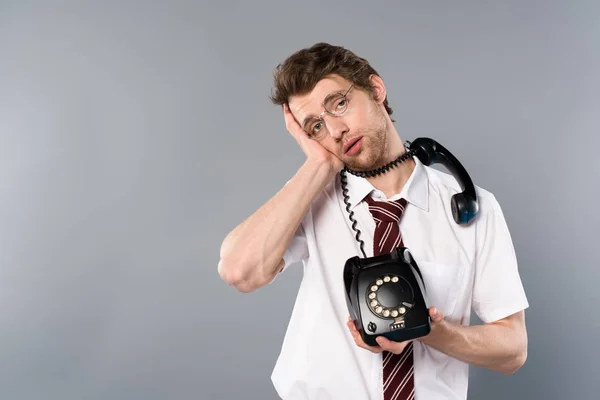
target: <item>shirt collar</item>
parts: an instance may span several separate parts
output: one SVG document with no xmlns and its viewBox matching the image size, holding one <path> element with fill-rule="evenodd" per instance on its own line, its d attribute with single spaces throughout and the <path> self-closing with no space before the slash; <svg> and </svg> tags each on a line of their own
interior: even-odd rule
<svg viewBox="0 0 600 400">
<path fill-rule="evenodd" d="M 389 200 L 403 197 L 410 203 L 426 211 L 429 209 L 428 184 L 428 176 L 425 167 L 417 157 L 414 157 L 415 167 L 409 178 L 400 193 L 394 196 Z M 382 198 L 385 198 L 384 194 L 373 186 L 367 179 L 356 176 L 346 172 L 349 201 L 352 210 L 362 202 L 366 196 L 373 192 Z"/>
</svg>

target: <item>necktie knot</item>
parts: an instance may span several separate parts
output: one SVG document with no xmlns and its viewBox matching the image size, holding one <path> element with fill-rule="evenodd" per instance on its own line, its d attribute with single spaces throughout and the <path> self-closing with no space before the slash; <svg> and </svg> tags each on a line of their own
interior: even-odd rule
<svg viewBox="0 0 600 400">
<path fill-rule="evenodd" d="M 369 210 L 377 224 L 381 222 L 399 222 L 407 204 L 407 200 L 403 198 L 393 201 L 379 201 L 373 200 L 369 195 L 365 199 L 369 206 Z"/>
</svg>

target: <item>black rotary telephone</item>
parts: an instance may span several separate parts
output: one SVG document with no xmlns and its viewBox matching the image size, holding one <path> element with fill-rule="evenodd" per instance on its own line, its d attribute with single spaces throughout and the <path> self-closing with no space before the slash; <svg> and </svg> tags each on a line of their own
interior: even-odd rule
<svg viewBox="0 0 600 400">
<path fill-rule="evenodd" d="M 346 261 L 343 272 L 347 307 L 364 342 L 372 346 L 377 346 L 376 336 L 384 336 L 390 340 L 399 342 L 413 339 L 427 335 L 431 329 L 425 284 L 418 266 L 407 247 L 399 247 L 390 253 L 371 257 L 366 257 L 362 240 L 350 207 L 345 173 L 348 169 L 344 168 L 341 173 L 341 181 L 346 208 L 362 252 L 363 258 L 356 256 L 350 258 Z M 429 138 L 418 138 L 412 142 L 406 142 L 407 151 L 393 163 L 393 165 L 415 155 L 426 166 L 439 163 L 449 170 L 459 183 L 463 191 L 452 196 L 451 201 L 451 209 L 455 222 L 460 225 L 469 225 L 478 213 L 478 200 L 473 182 L 461 163 L 445 148 L 434 140 Z M 361 176 L 375 176 L 388 170 L 389 165 L 378 170 L 368 172 Z"/>
</svg>

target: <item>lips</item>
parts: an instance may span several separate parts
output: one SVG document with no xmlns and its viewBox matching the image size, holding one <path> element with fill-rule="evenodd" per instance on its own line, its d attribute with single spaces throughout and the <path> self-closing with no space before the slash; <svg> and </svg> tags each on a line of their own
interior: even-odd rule
<svg viewBox="0 0 600 400">
<path fill-rule="evenodd" d="M 361 138 L 362 137 L 358 137 L 350 140 L 344 147 L 344 153 L 347 153 L 353 145 L 354 146 Z"/>
</svg>

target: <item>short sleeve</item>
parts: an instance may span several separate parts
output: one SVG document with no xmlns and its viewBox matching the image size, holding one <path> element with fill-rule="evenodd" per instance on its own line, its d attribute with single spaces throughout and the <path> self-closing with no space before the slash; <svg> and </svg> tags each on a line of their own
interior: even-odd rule
<svg viewBox="0 0 600 400">
<path fill-rule="evenodd" d="M 290 265 L 303 260 L 308 257 L 308 250 L 306 237 L 304 228 L 302 223 L 300 224 L 293 237 L 288 248 L 284 254 L 283 259 L 285 263 L 284 270 Z"/>
<path fill-rule="evenodd" d="M 504 215 L 498 202 L 493 194 L 488 193 L 482 199 L 482 212 L 478 221 L 476 242 L 477 248 L 473 294 L 473 309 L 479 318 L 484 322 L 490 322 L 498 320 L 525 309 L 529 306 L 518 269 L 518 264 L 511 236 Z"/>
<path fill-rule="evenodd" d="M 308 257 L 308 250 L 306 237 L 304 228 L 302 224 L 300 224 L 297 229 L 288 247 L 283 256 L 284 265 L 282 269 L 277 273 L 269 283 L 270 284 L 274 282 L 280 274 L 284 271 L 291 265 L 300 261 L 302 261 Z"/>
</svg>

